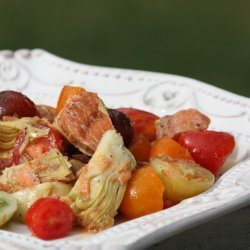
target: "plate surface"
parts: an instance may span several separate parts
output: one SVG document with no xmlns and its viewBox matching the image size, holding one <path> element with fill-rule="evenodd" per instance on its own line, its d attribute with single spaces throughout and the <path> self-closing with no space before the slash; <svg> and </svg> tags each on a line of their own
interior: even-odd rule
<svg viewBox="0 0 250 250">
<path fill-rule="evenodd" d="M 30 97 L 36 104 L 47 104 L 55 106 L 60 90 L 64 84 L 79 85 L 90 91 L 97 92 L 108 107 L 133 107 L 143 109 L 157 114 L 161 116 L 174 113 L 179 110 L 193 107 L 208 115 L 212 121 L 210 129 L 227 131 L 235 135 L 237 146 L 232 155 L 225 165 L 224 171 L 230 167 L 233 167 L 222 175 L 213 187 L 205 193 L 186 200 L 169 209 L 120 224 L 97 234 L 88 234 L 77 230 L 65 238 L 48 242 L 32 237 L 25 226 L 11 222 L 0 230 L 0 249 L 69 249 L 73 250 L 88 249 L 134 249 L 149 246 L 154 243 L 193 226 L 246 205 L 250 204 L 250 99 L 236 95 L 201 82 L 189 78 L 166 74 L 91 66 L 72 62 L 60 58 L 40 49 L 33 50 L 0 51 L 0 90 L 12 89 L 22 92 Z"/>
</svg>

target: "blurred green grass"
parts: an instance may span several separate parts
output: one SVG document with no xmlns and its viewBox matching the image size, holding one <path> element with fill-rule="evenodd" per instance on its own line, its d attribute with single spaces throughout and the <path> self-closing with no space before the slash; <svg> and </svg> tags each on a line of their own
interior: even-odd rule
<svg viewBox="0 0 250 250">
<path fill-rule="evenodd" d="M 214 1 L 182 0 L 159 0 L 95 1 L 75 0 L 71 1 L 61 0 L 48 1 L 14 0 L 0 0 L 0 49 L 41 48 L 65 58 L 88 64 L 146 70 L 183 75 L 197 79 L 245 96 L 250 96 L 250 27 L 250 1 L 242 0 L 235 1 L 229 0 Z"/>
</svg>

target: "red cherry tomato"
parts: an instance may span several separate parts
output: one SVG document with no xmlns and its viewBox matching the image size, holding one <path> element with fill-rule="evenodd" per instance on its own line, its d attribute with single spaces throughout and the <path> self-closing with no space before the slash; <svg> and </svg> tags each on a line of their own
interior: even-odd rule
<svg viewBox="0 0 250 250">
<path fill-rule="evenodd" d="M 9 90 L 7 91 L 1 91 L 0 94 L 0 120 L 4 116 L 29 117 L 33 117 L 38 115 L 35 104 L 26 96 L 18 92 Z"/>
<path fill-rule="evenodd" d="M 235 146 L 235 142 L 234 138 L 231 134 L 223 132 L 209 131 L 192 131 L 186 132 L 181 133 L 178 137 L 178 142 L 189 151 L 195 162 L 206 168 L 216 175 L 223 164 L 227 158 L 232 152 Z"/>
<path fill-rule="evenodd" d="M 134 133 L 135 135 L 142 134 L 151 142 L 155 139 L 156 135 L 155 121 L 158 119 L 159 119 L 159 117 L 151 113 L 137 109 L 131 108 L 119 108 L 118 111 L 125 113 L 130 119 L 133 124 L 134 128 Z"/>
<path fill-rule="evenodd" d="M 70 207 L 65 203 L 56 198 L 46 197 L 47 198 L 42 198 L 36 201 L 28 210 L 25 216 L 25 219 L 28 227 L 34 235 L 42 239 L 47 240 L 59 238 L 63 237 L 69 234 L 73 226 L 73 222 L 74 216 L 72 211 Z"/>
</svg>

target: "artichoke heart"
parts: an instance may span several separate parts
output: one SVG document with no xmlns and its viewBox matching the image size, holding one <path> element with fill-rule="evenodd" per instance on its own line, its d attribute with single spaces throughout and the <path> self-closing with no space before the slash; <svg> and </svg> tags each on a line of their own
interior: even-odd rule
<svg viewBox="0 0 250 250">
<path fill-rule="evenodd" d="M 114 217 L 116 214 L 124 195 L 127 183 L 131 176 L 131 172 L 135 167 L 136 163 L 134 158 L 128 149 L 125 148 L 122 138 L 115 130 L 108 130 L 103 136 L 94 154 L 88 164 L 81 169 L 81 173 L 75 185 L 69 194 L 65 199 L 69 202 L 78 220 L 78 222 L 88 230 L 93 230 L 97 231 L 113 225 L 114 221 Z"/>
<path fill-rule="evenodd" d="M 5 151 L 13 148 L 16 138 L 19 132 L 27 126 L 27 124 L 32 124 L 33 120 L 34 119 L 26 117 L 24 118 L 7 121 L 0 121 L 0 151 Z"/>
<path fill-rule="evenodd" d="M 35 138 L 42 137 L 47 135 L 49 131 L 49 129 L 40 129 L 36 127 L 32 126 L 33 125 L 39 123 L 45 123 L 45 120 L 38 118 L 22 117 L 24 118 L 10 120 L 6 121 L 0 121 L 0 152 L 3 152 L 12 149 L 15 143 L 17 135 L 21 130 L 25 129 L 26 132 L 25 139 L 22 145 L 22 148 L 25 148 L 27 144 Z"/>
<path fill-rule="evenodd" d="M 51 149 L 50 151 L 42 155 L 38 158 L 31 161 L 27 161 L 22 164 L 16 165 L 5 169 L 0 177 L 0 187 L 5 191 L 12 193 L 27 187 L 33 186 L 44 182 L 53 181 L 71 181 L 74 177 L 70 169 L 71 165 L 65 157 L 56 149 Z"/>
<path fill-rule="evenodd" d="M 14 218 L 22 222 L 26 221 L 25 220 L 25 215 L 29 207 L 37 200 L 44 197 L 52 196 L 60 196 L 67 195 L 70 191 L 72 187 L 71 186 L 71 185 L 59 182 L 47 182 L 23 189 L 11 194 L 11 195 L 15 197 L 17 201 L 17 209 L 14 215 Z"/>
</svg>

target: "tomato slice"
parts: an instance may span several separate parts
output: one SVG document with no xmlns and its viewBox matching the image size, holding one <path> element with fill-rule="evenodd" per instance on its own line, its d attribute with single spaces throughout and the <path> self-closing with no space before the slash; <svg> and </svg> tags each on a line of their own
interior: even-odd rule
<svg viewBox="0 0 250 250">
<path fill-rule="evenodd" d="M 15 165 L 20 164 L 22 156 L 26 156 L 32 159 L 39 157 L 41 154 L 45 153 L 51 149 L 53 148 L 57 148 L 58 150 L 63 151 L 63 142 L 64 144 L 63 137 L 56 130 L 50 127 L 48 135 L 49 136 L 37 138 L 35 139 L 27 145 L 21 155 L 19 151 L 19 150 L 21 146 L 24 141 L 26 134 L 25 130 L 22 130 L 17 137 L 14 147 L 13 152 L 13 161 Z M 48 126 L 40 125 L 35 126 L 41 129 L 45 129 L 49 128 Z"/>
<path fill-rule="evenodd" d="M 134 128 L 134 133 L 135 135 L 142 134 L 151 142 L 155 139 L 156 135 L 156 132 L 155 121 L 159 119 L 159 117 L 153 114 L 152 113 L 137 109 L 131 108 L 118 108 L 118 111 L 125 113 L 130 119 L 133 124 Z"/>
<path fill-rule="evenodd" d="M 63 237 L 69 234 L 73 226 L 74 215 L 70 207 L 65 203 L 56 198 L 46 197 L 47 198 L 42 198 L 36 201 L 28 210 L 25 216 L 25 219 L 28 227 L 34 235 L 42 239 L 47 240 L 59 238 Z"/>
<path fill-rule="evenodd" d="M 51 128 L 50 129 L 47 137 L 44 137 L 38 138 L 34 140 L 30 143 L 28 144 L 23 153 L 23 154 L 32 158 L 36 158 L 40 156 L 41 154 L 45 153 L 51 149 L 54 148 L 58 148 L 61 152 L 63 148 L 63 141 L 62 137 L 55 129 Z"/>
<path fill-rule="evenodd" d="M 164 194 L 165 199 L 170 200 L 174 202 L 179 202 L 183 200 L 194 196 L 199 194 L 203 192 L 212 186 L 214 182 L 214 176 L 211 172 L 204 168 L 199 165 L 193 161 L 187 160 L 179 160 L 168 157 L 152 157 L 150 163 L 150 164 L 159 176 L 161 179 L 165 187 Z"/>
<path fill-rule="evenodd" d="M 216 175 L 227 158 L 232 152 L 235 146 L 235 142 L 234 137 L 230 134 L 225 132 L 209 131 L 192 131 L 186 132 L 181 133 L 178 137 L 178 142 L 189 151 L 195 161 L 202 166 L 206 168 Z"/>
</svg>

